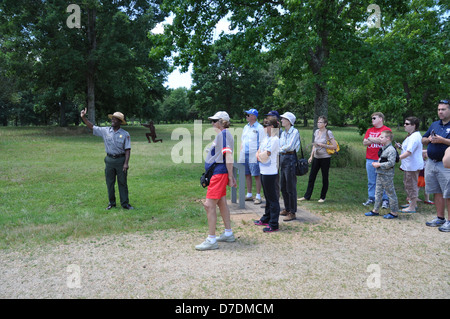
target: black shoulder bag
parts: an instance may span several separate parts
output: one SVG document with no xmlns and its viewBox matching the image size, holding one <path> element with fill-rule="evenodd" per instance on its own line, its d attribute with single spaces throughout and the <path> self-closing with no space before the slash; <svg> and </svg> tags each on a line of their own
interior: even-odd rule
<svg viewBox="0 0 450 319">
<path fill-rule="evenodd" d="M 297 152 L 295 153 L 296 157 L 296 168 L 295 172 L 296 176 L 302 176 L 308 173 L 309 166 L 308 161 L 308 160 L 304 158 L 303 151 L 301 144 L 301 140 L 300 143 L 301 153 L 301 157 L 302 158 L 298 159 L 297 154 Z"/>
<path fill-rule="evenodd" d="M 205 188 L 208 186 L 209 186 L 214 170 L 217 164 L 218 163 L 213 163 L 202 175 L 200 179 L 200 183 L 203 188 Z"/>
</svg>

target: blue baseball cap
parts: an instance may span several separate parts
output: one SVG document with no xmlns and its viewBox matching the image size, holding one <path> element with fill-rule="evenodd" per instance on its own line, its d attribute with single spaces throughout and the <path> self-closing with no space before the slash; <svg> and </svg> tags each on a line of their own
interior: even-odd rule
<svg viewBox="0 0 450 319">
<path fill-rule="evenodd" d="M 250 114 L 252 114 L 256 116 L 257 118 L 258 114 L 258 111 L 255 109 L 251 109 L 247 111 L 245 111 L 245 113 Z"/>
<path fill-rule="evenodd" d="M 270 116 L 276 116 L 279 120 L 280 118 L 280 116 L 278 112 L 274 110 L 271 111 L 267 114 L 265 115 Z"/>
</svg>

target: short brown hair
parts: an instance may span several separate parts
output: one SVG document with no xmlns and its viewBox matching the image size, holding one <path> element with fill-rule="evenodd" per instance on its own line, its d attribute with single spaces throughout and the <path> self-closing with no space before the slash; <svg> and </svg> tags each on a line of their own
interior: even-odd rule
<svg viewBox="0 0 450 319">
<path fill-rule="evenodd" d="M 385 118 L 384 114 L 380 112 L 376 112 L 372 114 L 371 117 L 376 116 L 380 117 L 380 119 L 381 117 L 384 123 Z"/>
<path fill-rule="evenodd" d="M 414 125 L 415 127 L 415 131 L 418 131 L 419 129 L 420 120 L 416 117 L 412 116 L 405 118 L 405 121 L 409 121 L 411 125 Z"/>
<path fill-rule="evenodd" d="M 327 117 L 323 116 L 319 116 L 318 118 L 318 122 L 321 118 L 324 123 L 326 127 L 328 124 L 328 122 Z"/>
<path fill-rule="evenodd" d="M 393 131 L 387 130 L 385 130 L 380 133 L 384 133 L 386 137 L 390 139 L 390 141 L 393 141 L 394 136 L 392 132 Z"/>
<path fill-rule="evenodd" d="M 263 124 L 264 126 L 268 126 L 272 125 L 274 128 L 278 128 L 278 120 L 276 116 L 267 116 L 264 120 Z"/>
</svg>

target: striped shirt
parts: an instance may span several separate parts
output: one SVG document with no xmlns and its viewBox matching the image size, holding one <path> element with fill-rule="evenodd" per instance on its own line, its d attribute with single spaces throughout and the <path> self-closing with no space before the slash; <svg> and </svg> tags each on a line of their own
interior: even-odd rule
<svg viewBox="0 0 450 319">
<path fill-rule="evenodd" d="M 291 126 L 287 133 L 284 129 L 281 134 L 280 141 L 280 154 L 282 154 L 286 152 L 298 151 L 300 148 L 300 136 L 298 130 Z"/>
</svg>

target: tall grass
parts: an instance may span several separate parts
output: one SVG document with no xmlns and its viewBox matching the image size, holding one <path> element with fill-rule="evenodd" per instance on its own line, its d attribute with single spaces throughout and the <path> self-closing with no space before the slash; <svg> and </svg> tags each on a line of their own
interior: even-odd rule
<svg viewBox="0 0 450 319">
<path fill-rule="evenodd" d="M 128 211 L 120 208 L 105 211 L 108 201 L 104 176 L 104 161 L 105 153 L 102 139 L 94 136 L 86 128 L 28 127 L 0 127 L 0 249 L 24 243 L 39 243 L 56 240 L 61 241 L 72 238 L 129 232 L 150 232 L 157 229 L 188 229 L 205 232 L 206 220 L 204 210 L 198 200 L 204 197 L 206 192 L 199 184 L 199 178 L 203 170 L 203 163 L 173 163 L 170 150 L 180 141 L 171 139 L 171 134 L 178 125 L 157 125 L 158 138 L 163 138 L 163 143 L 149 144 L 145 136 L 148 130 L 143 127 L 124 127 L 131 134 L 132 146 L 128 181 L 131 204 L 137 209 Z M 332 162 L 340 162 L 330 172 L 330 190 L 327 199 L 331 204 L 328 208 L 334 211 L 353 212 L 367 196 L 364 151 L 361 137 L 354 128 L 331 128 L 342 149 L 339 155 L 333 157 Z M 298 193 L 301 197 L 306 189 L 307 176 L 298 178 Z M 308 144 L 312 136 L 312 129 L 300 128 L 302 139 Z M 399 196 L 404 196 L 400 173 L 395 176 Z M 313 197 L 320 192 L 321 182 L 319 173 Z M 181 125 L 193 134 L 194 124 Z M 309 156 L 309 147 L 304 147 L 305 156 Z M 311 209 L 318 208 L 309 203 Z M 203 140 L 203 146 L 210 142 Z M 118 190 L 115 195 L 119 201 Z M 204 124 L 203 129 L 210 128 Z"/>
</svg>

